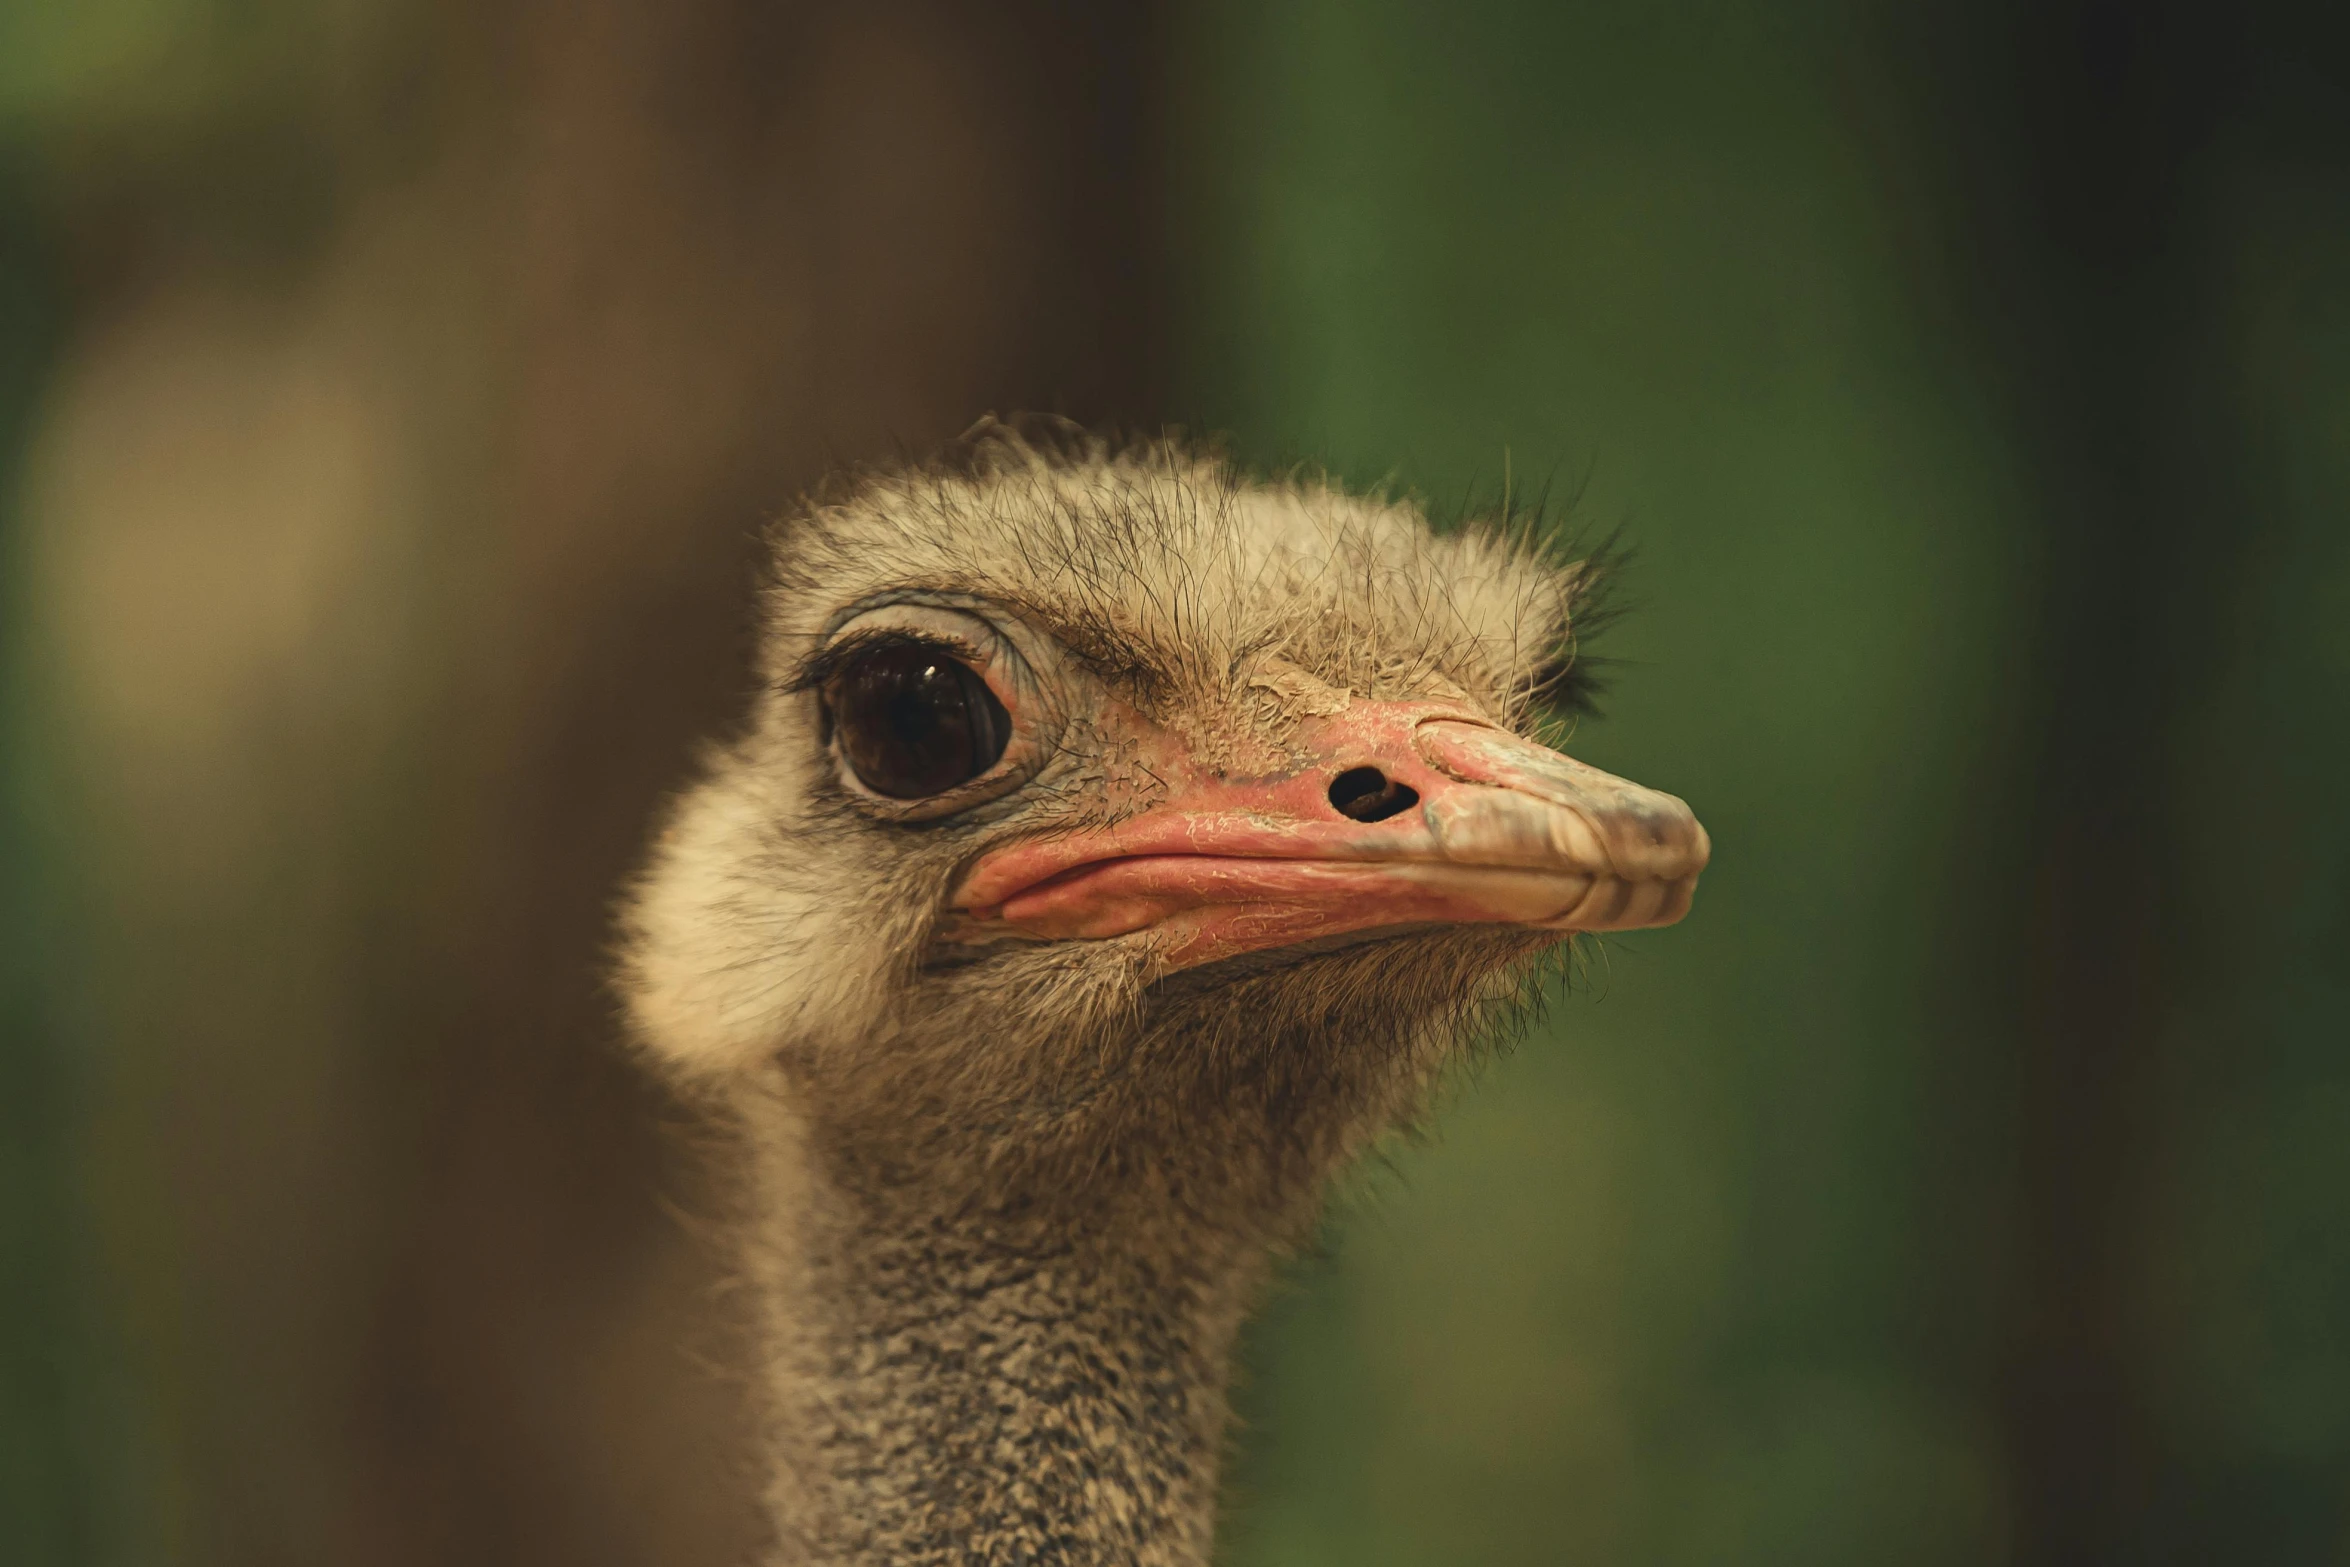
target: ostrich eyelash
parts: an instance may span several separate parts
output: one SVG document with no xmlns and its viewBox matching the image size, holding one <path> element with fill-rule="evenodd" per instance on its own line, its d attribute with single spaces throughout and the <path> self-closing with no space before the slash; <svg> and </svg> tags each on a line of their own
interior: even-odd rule
<svg viewBox="0 0 2350 1567">
<path fill-rule="evenodd" d="M 884 628 L 849 634 L 811 656 L 779 689 L 788 695 L 821 688 L 852 661 L 874 649 L 890 645 L 907 645 L 932 650 L 968 665 L 974 662 L 973 650 L 950 639 L 901 628 Z"/>
</svg>

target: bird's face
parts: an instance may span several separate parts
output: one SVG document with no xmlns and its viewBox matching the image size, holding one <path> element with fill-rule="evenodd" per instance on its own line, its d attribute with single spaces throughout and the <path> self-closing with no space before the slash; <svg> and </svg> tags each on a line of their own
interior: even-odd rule
<svg viewBox="0 0 2350 1567">
<path fill-rule="evenodd" d="M 1415 515 L 1327 492 L 1249 490 L 1216 469 L 1100 466 L 887 485 L 785 538 L 767 691 L 751 730 L 686 802 L 644 886 L 636 916 L 632 995 L 646 1036 L 692 1076 L 774 1065 L 822 1121 L 877 1139 L 913 1133 L 1001 1161 L 1074 1148 L 1088 1167 L 1166 1136 L 1235 1135 L 1320 1141 L 1403 1112 L 1469 1011 L 1569 934 L 1670 923 L 1686 911 L 1709 846 L 1683 802 L 1582 765 L 1522 733 L 1527 690 L 1563 641 L 1576 587 L 1574 571 L 1486 538 L 1433 539 Z"/>
</svg>

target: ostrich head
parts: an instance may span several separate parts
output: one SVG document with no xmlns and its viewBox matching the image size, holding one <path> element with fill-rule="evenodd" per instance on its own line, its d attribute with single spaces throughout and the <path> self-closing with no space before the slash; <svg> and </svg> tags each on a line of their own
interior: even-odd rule
<svg viewBox="0 0 2350 1567">
<path fill-rule="evenodd" d="M 808 1272 L 780 1318 L 811 1318 L 820 1288 L 880 1299 L 925 1270 L 953 1272 L 966 1302 L 992 1274 L 969 1237 L 1017 1230 L 1021 1254 L 1089 1235 L 1085 1279 L 1017 1321 L 1086 1319 L 1098 1280 L 1132 1273 L 1145 1306 L 1100 1307 L 1103 1322 L 1167 1321 L 1197 1387 L 1165 1463 L 1214 1466 L 1222 1355 L 1257 1257 L 1309 1221 L 1324 1177 L 1362 1142 L 1410 1115 L 1482 1008 L 1507 999 L 1533 959 L 1575 933 L 1668 923 L 1684 913 L 1708 848 L 1682 802 L 1577 764 L 1531 738 L 1544 698 L 1572 676 L 1573 626 L 1588 574 L 1527 539 L 1474 528 L 1437 537 L 1409 504 L 1350 496 L 1320 482 L 1255 483 L 1170 441 L 1120 449 L 1064 438 L 1045 446 L 990 426 L 951 463 L 868 479 L 796 517 L 776 538 L 760 693 L 745 733 L 716 753 L 663 836 L 633 907 L 626 985 L 641 1035 L 675 1077 L 731 1103 L 765 1146 L 791 1150 L 775 1224 L 832 1205 L 835 1252 L 893 1225 L 927 1237 L 890 1263 Z M 855 1343 L 914 1329 L 843 1326 L 800 1355 L 803 1415 L 853 1433 Z M 1115 1375 L 1093 1429 L 1129 1430 Z M 1176 1295 L 1216 1322 L 1192 1333 Z M 889 1534 L 890 1559 L 931 1559 Z"/>
</svg>

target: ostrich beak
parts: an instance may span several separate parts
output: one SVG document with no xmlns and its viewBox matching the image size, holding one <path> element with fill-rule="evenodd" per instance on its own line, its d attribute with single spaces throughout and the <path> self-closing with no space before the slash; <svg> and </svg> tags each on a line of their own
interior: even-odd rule
<svg viewBox="0 0 2350 1567">
<path fill-rule="evenodd" d="M 1483 923 L 1563 932 L 1620 930 L 1670 924 L 1685 914 L 1711 848 L 1706 832 L 1682 800 L 1623 780 L 1484 722 L 1420 704 L 1359 703 L 1301 724 L 1293 766 L 1265 776 L 1233 776 L 1169 757 L 1166 798 L 1115 826 L 1013 844 L 981 857 L 950 897 L 972 937 L 994 930 L 1045 940 L 1102 939 L 1151 930 L 1170 969 L 1342 935 L 1418 926 Z"/>
</svg>

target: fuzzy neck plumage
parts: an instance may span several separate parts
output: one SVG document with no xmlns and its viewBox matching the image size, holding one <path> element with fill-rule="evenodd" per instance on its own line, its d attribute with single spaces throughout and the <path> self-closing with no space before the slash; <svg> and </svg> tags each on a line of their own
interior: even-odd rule
<svg viewBox="0 0 2350 1567">
<path fill-rule="evenodd" d="M 1237 1333 L 1266 1276 L 1279 1232 L 1297 1228 L 1298 1212 L 1217 1218 L 1160 1179 L 1129 1180 L 1106 1192 L 1011 1188 L 980 1200 L 928 1179 L 896 1184 L 827 1153 L 770 1100 L 752 1139 L 757 1155 L 751 1272 L 761 1304 L 780 1562 L 836 1564 L 1040 1564 L 1199 1567 L 1210 1559 L 1217 1483 L 1228 1419 L 1226 1389 Z"/>
</svg>

